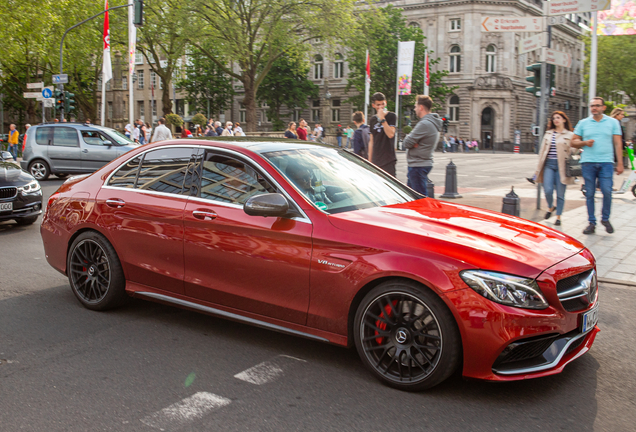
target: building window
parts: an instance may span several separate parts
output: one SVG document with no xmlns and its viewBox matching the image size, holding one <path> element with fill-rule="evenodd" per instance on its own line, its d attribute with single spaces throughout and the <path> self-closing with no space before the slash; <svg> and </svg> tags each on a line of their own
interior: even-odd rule
<svg viewBox="0 0 636 432">
<path fill-rule="evenodd" d="M 296 108 L 291 112 L 290 119 L 292 121 L 298 123 L 299 121 L 301 112 L 300 109 Z"/>
<path fill-rule="evenodd" d="M 181 116 L 183 117 L 185 114 L 185 104 L 183 99 L 177 99 L 176 102 L 176 113 Z"/>
<path fill-rule="evenodd" d="M 139 70 L 137 73 L 137 85 L 138 89 L 144 89 L 144 72 L 143 70 Z"/>
<path fill-rule="evenodd" d="M 315 122 L 320 122 L 320 110 L 318 109 L 312 109 L 312 121 Z"/>
<path fill-rule="evenodd" d="M 416 28 L 421 28 L 419 23 L 415 22 L 411 22 L 410 24 L 409 22 L 409 27 Z"/>
<path fill-rule="evenodd" d="M 239 122 L 244 123 L 246 123 L 246 108 L 244 104 L 243 103 L 239 103 Z"/>
<path fill-rule="evenodd" d="M 111 81 L 113 80 L 110 80 L 106 82 L 106 90 L 109 91 L 111 90 Z"/>
<path fill-rule="evenodd" d="M 332 122 L 339 122 L 340 120 L 340 109 L 332 109 Z"/>
<path fill-rule="evenodd" d="M 457 18 L 458 19 L 451 19 L 450 22 L 450 31 L 457 31 L 461 30 L 461 19 Z"/>
<path fill-rule="evenodd" d="M 450 48 L 450 60 L 449 71 L 452 72 L 461 72 L 460 53 L 461 52 L 459 46 L 456 45 Z"/>
<path fill-rule="evenodd" d="M 343 78 L 343 71 L 344 59 L 342 55 L 338 53 L 336 55 L 335 53 L 334 68 L 334 78 Z"/>
<path fill-rule="evenodd" d="M 488 72 L 492 73 L 496 72 L 496 47 L 493 45 L 489 45 L 486 49 L 486 72 Z"/>
<path fill-rule="evenodd" d="M 323 77 L 323 57 L 320 55 L 316 55 L 314 58 L 314 79 L 322 79 Z"/>
<path fill-rule="evenodd" d="M 144 101 L 139 101 L 138 104 L 138 116 L 140 119 L 145 121 L 145 105 Z"/>
<path fill-rule="evenodd" d="M 128 81 L 126 73 L 122 73 L 122 88 L 123 90 L 127 90 L 128 88 Z"/>
<path fill-rule="evenodd" d="M 122 117 L 124 118 L 128 118 L 128 114 L 129 114 L 127 111 L 127 104 L 126 100 L 123 100 L 122 102 L 123 110 Z"/>
<path fill-rule="evenodd" d="M 157 102 L 158 101 L 154 100 L 152 102 L 152 113 L 153 121 L 157 116 Z"/>
<path fill-rule="evenodd" d="M 108 102 L 108 110 L 107 112 L 109 121 L 110 120 L 112 120 L 113 116 L 113 107 L 112 102 Z"/>
<path fill-rule="evenodd" d="M 143 64 L 143 54 L 140 52 L 136 52 L 135 55 L 135 64 Z"/>
<path fill-rule="evenodd" d="M 450 98 L 449 103 L 449 111 L 448 115 L 449 121 L 458 121 L 459 119 L 459 108 L 460 100 L 458 96 L 454 95 Z"/>
</svg>

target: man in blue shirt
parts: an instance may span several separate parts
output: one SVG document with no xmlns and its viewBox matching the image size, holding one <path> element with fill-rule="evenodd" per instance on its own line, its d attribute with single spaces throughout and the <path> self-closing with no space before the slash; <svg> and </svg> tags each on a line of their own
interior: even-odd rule
<svg viewBox="0 0 636 432">
<path fill-rule="evenodd" d="M 596 225 L 594 196 L 598 179 L 603 198 L 601 223 L 605 226 L 607 233 L 613 233 L 614 229 L 609 221 L 611 206 L 611 198 L 613 182 L 614 161 L 616 160 L 616 171 L 619 175 L 623 172 L 622 155 L 622 133 L 619 121 L 603 114 L 605 107 L 604 100 L 598 96 L 591 100 L 590 105 L 591 116 L 578 122 L 575 128 L 573 137 L 570 146 L 577 148 L 583 148 L 581 159 L 582 175 L 585 181 L 586 197 L 589 225 L 582 233 L 587 234 L 594 234 Z M 615 160 L 615 154 L 619 156 Z"/>
</svg>

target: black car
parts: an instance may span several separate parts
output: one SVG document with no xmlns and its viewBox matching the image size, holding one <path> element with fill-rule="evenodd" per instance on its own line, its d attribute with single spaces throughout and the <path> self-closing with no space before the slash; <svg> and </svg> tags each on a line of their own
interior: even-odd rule
<svg viewBox="0 0 636 432">
<path fill-rule="evenodd" d="M 26 225 L 34 223 L 42 212 L 42 192 L 39 184 L 37 180 L 14 163 L 12 155 L 5 150 L 0 153 L 0 221 L 9 220 L 13 219 L 20 225 Z"/>
</svg>

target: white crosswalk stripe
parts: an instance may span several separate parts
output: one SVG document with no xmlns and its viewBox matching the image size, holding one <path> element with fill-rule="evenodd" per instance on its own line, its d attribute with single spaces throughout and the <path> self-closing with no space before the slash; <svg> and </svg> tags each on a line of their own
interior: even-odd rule
<svg viewBox="0 0 636 432">
<path fill-rule="evenodd" d="M 182 426 L 187 423 L 200 418 L 204 416 L 213 410 L 222 407 L 231 403 L 231 400 L 208 392 L 199 392 L 193 395 L 152 414 L 142 419 L 141 422 L 151 427 L 161 430 L 173 430 Z"/>
</svg>

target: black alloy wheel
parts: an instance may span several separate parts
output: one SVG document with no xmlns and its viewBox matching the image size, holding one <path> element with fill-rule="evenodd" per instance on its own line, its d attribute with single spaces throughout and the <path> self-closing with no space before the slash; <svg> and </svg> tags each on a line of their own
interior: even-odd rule
<svg viewBox="0 0 636 432">
<path fill-rule="evenodd" d="M 367 367 L 384 383 L 403 390 L 414 391 L 424 390 L 438 384 L 450 376 L 459 365 L 461 349 L 459 333 L 453 316 L 438 296 L 428 289 L 410 281 L 391 281 L 381 284 L 368 293 L 361 303 L 355 318 L 355 340 L 358 353 Z"/>
<path fill-rule="evenodd" d="M 112 245 L 101 235 L 95 232 L 84 232 L 77 237 L 69 250 L 67 265 L 67 273 L 72 290 L 80 302 L 89 309 L 96 310 L 106 310 L 118 306 L 126 299 L 125 288 L 125 280 L 120 262 Z"/>
</svg>

